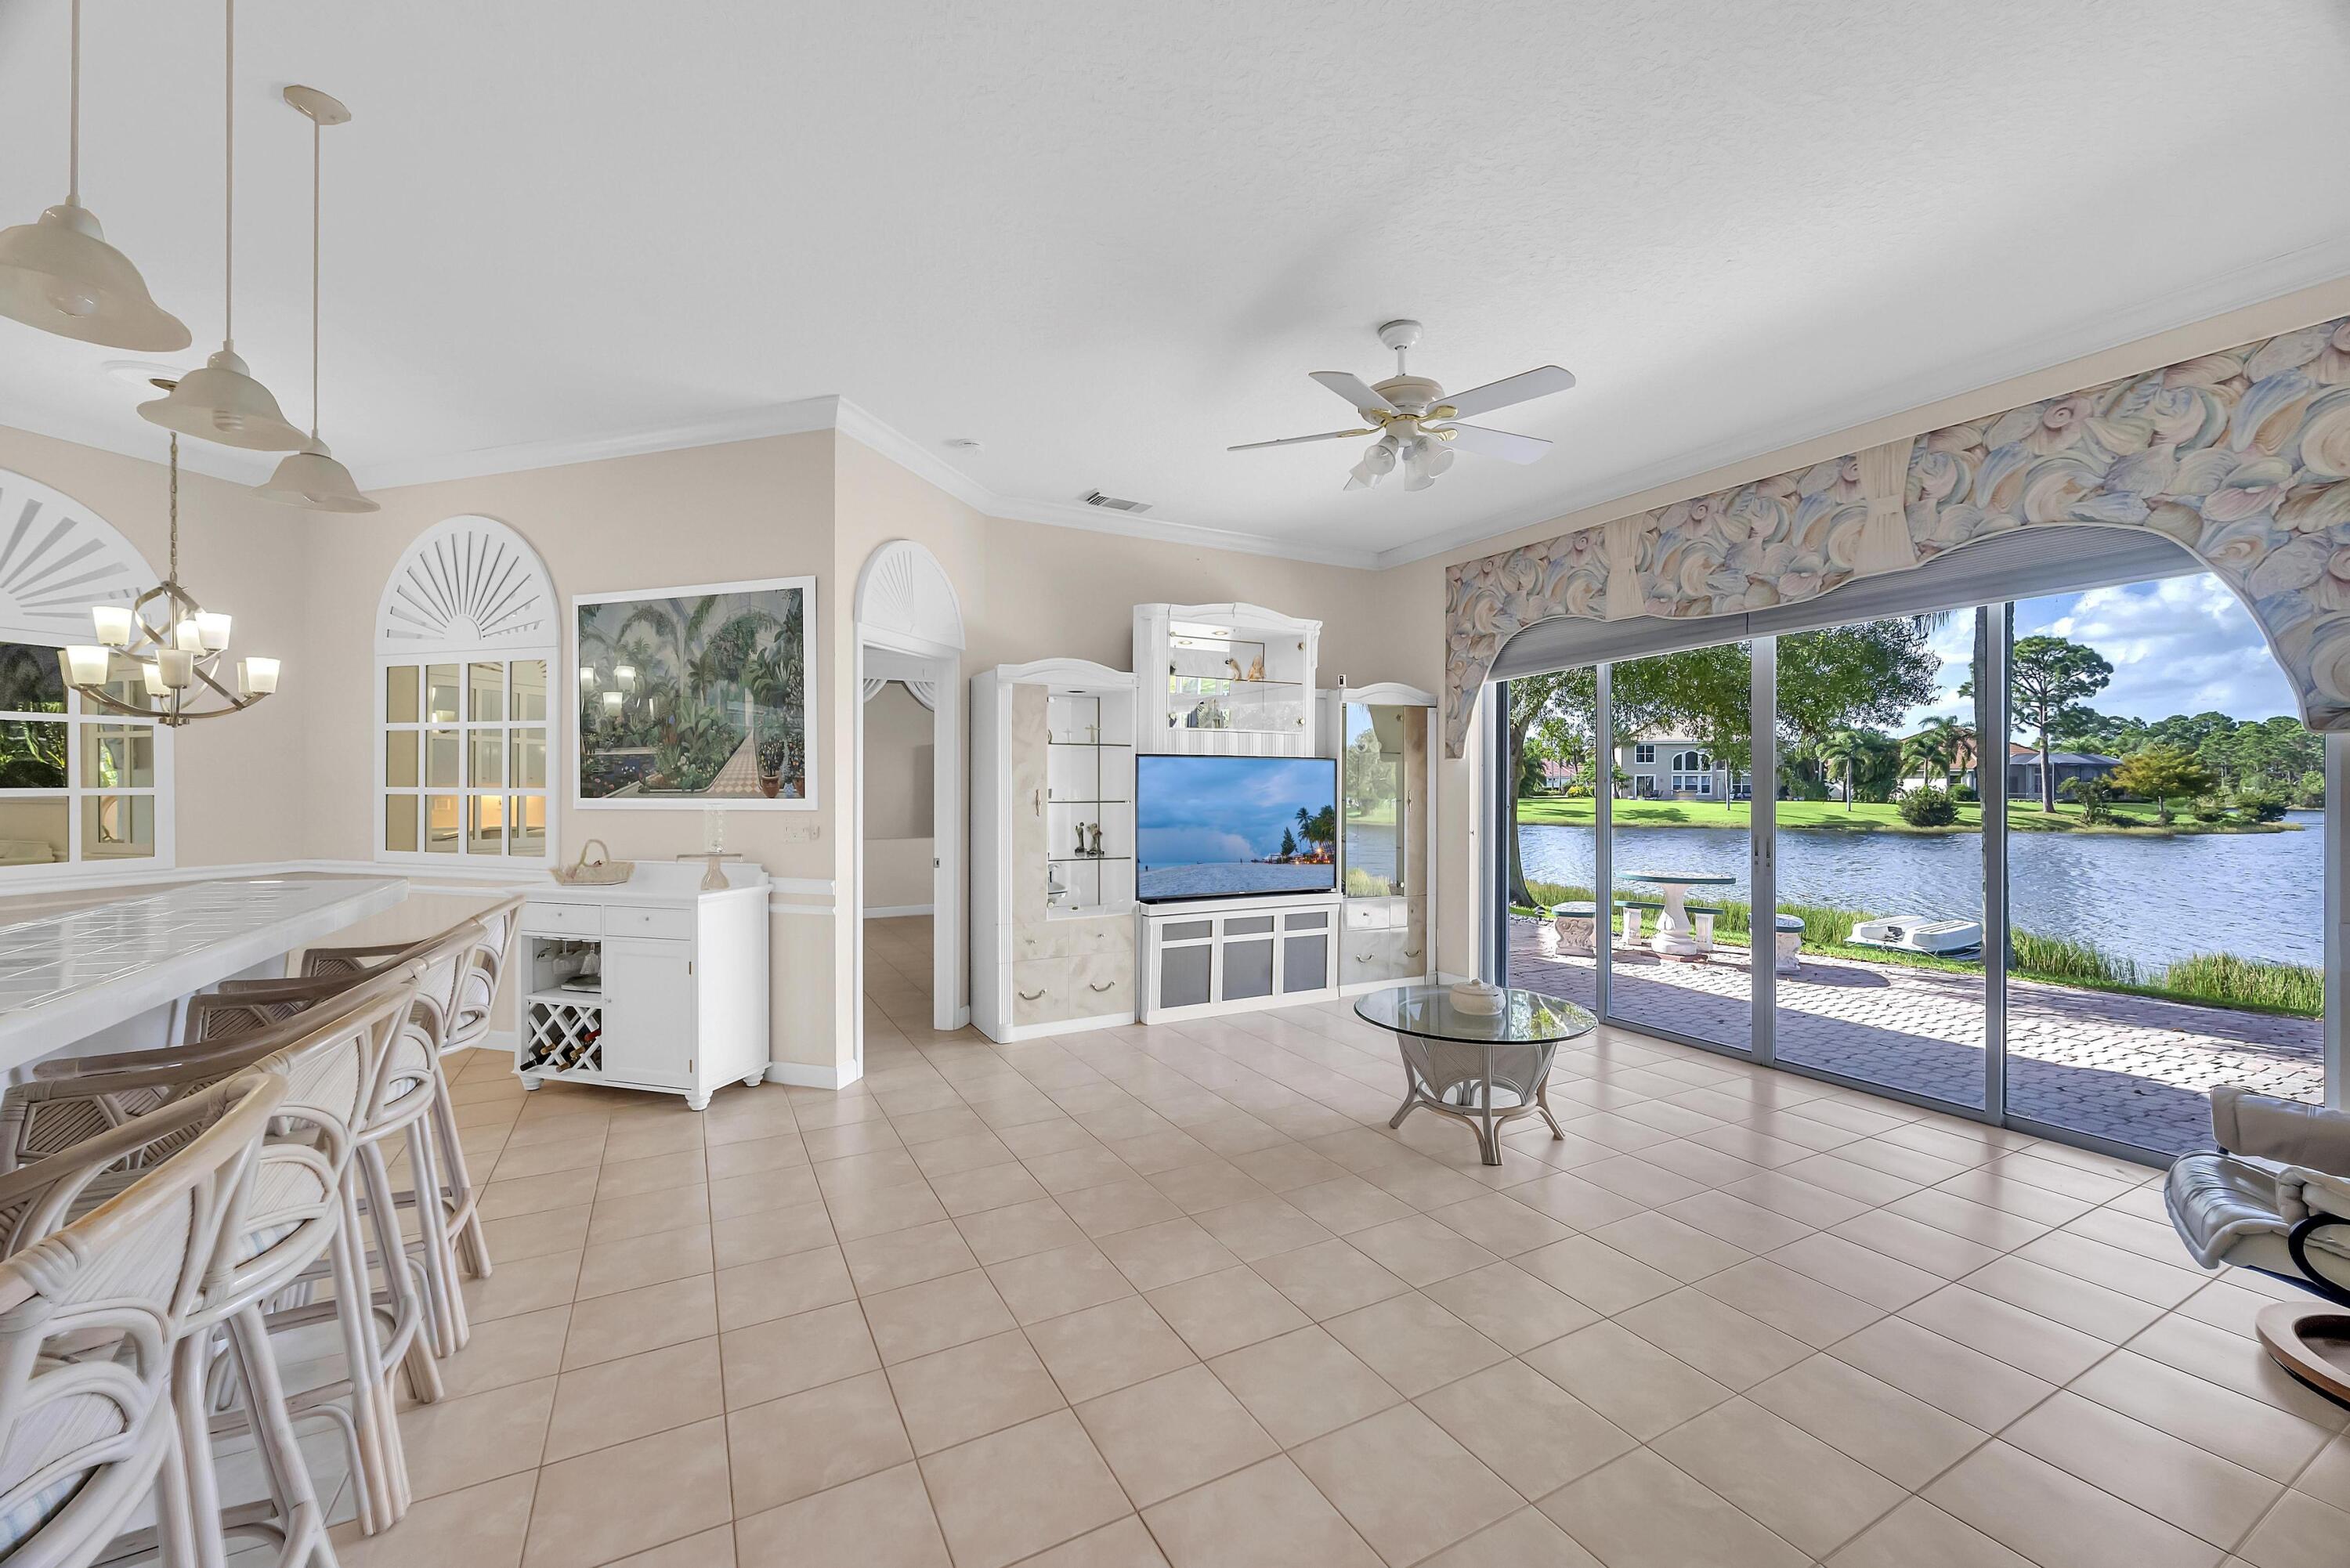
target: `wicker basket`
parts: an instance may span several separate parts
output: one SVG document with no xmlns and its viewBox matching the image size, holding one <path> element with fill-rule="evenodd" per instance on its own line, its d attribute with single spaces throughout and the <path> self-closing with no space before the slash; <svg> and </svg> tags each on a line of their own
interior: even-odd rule
<svg viewBox="0 0 2350 1568">
<path fill-rule="evenodd" d="M 591 839 L 583 846 L 579 859 L 570 866 L 553 867 L 551 873 L 558 882 L 570 886 L 599 886 L 622 884 L 629 880 L 634 869 L 634 861 L 610 859 L 608 846 L 599 839 Z M 592 849 L 598 857 L 591 861 L 588 857 Z"/>
</svg>

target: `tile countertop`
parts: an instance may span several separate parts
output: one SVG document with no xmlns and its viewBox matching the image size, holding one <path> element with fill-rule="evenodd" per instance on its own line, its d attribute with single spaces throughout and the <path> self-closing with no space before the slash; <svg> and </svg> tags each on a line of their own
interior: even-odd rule
<svg viewBox="0 0 2350 1568">
<path fill-rule="evenodd" d="M 401 902 L 408 895 L 408 882 L 397 877 L 218 879 L 126 895 L 103 902 L 0 924 L 0 1075 L 314 941 Z"/>
</svg>

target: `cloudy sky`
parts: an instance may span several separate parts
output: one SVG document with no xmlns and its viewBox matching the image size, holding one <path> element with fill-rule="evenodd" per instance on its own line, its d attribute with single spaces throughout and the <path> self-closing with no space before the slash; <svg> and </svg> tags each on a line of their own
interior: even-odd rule
<svg viewBox="0 0 2350 1568">
<path fill-rule="evenodd" d="M 2089 702 L 2097 711 L 2155 721 L 2174 714 L 2215 710 L 2245 721 L 2296 712 L 2289 686 L 2242 605 L 2215 576 L 2199 575 L 2018 602 L 2015 635 L 2059 635 L 2095 648 L 2116 669 L 2112 682 Z M 1939 701 L 1912 711 L 1898 732 L 1908 733 L 1929 715 L 1971 718 L 1972 703 L 1956 695 L 1970 669 L 1972 618 L 1960 617 L 1938 634 L 1932 646 L 1942 658 Z"/>
</svg>

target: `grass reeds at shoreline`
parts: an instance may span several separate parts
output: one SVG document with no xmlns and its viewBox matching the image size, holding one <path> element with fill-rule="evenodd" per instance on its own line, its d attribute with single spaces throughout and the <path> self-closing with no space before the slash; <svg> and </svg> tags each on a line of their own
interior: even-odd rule
<svg viewBox="0 0 2350 1568">
<path fill-rule="evenodd" d="M 2199 954 L 2159 967 L 2144 966 L 2089 943 L 2017 929 L 2011 933 L 2009 972 L 2020 978 L 2110 992 L 2297 1017 L 2323 1016 L 2324 971 L 2316 967 L 2266 962 L 2223 952 Z M 1956 972 L 1981 973 L 1981 961 L 1851 944 L 1852 929 L 1868 912 L 1783 901 L 1778 910 L 1804 919 L 1803 950 L 1827 956 Z M 1734 899 L 1706 899 L 1702 906 L 1716 910 L 1715 940 L 1731 946 L 1751 947 L 1752 906 Z M 1565 901 L 1596 901 L 1590 888 L 1530 881 L 1527 888 L 1544 906 L 1541 911 L 1513 905 L 1513 912 L 1531 916 Z"/>
</svg>

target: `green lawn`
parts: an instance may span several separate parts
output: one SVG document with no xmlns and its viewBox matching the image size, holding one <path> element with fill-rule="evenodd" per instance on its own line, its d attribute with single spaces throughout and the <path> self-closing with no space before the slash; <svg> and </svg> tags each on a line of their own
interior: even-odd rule
<svg viewBox="0 0 2350 1568">
<path fill-rule="evenodd" d="M 2043 815 L 2036 803 L 2009 803 L 2010 832 L 2088 832 L 2153 836 L 2218 832 L 2257 833 L 2300 830 L 2297 824 L 2198 823 L 2178 805 L 2172 826 L 2160 826 L 2152 804 L 2117 803 L 2112 807 L 2118 822 L 2094 826 L 2084 821 L 2080 807 L 2061 802 L 2054 815 Z M 1778 826 L 1830 832 L 1941 835 L 1981 831 L 1981 806 L 1960 802 L 1955 827 L 1920 830 L 1903 823 L 1894 805 L 1856 802 L 1848 808 L 1835 801 L 1779 801 L 1775 809 Z M 1619 799 L 1613 803 L 1612 820 L 1624 826 L 1748 828 L 1750 818 L 1749 804 Z M 1595 801 L 1555 796 L 1527 796 L 1518 801 L 1520 824 L 1589 826 L 1594 822 Z"/>
</svg>

